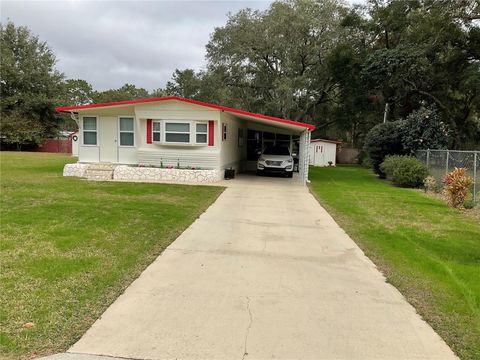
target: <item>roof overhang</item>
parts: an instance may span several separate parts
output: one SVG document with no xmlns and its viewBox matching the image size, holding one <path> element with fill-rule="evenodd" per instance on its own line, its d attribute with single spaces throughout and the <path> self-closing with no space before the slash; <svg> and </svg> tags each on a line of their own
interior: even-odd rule
<svg viewBox="0 0 480 360">
<path fill-rule="evenodd" d="M 297 131 L 302 128 L 311 131 L 315 129 L 315 125 L 303 123 L 296 121 L 268 116 L 249 112 L 237 109 L 211 104 L 194 100 L 173 96 L 167 96 L 165 97 L 140 99 L 124 101 L 73 106 L 67 107 L 59 107 L 55 109 L 58 112 L 77 113 L 83 110 L 95 109 L 96 108 L 121 107 L 154 102 L 169 101 L 179 101 L 192 104 L 206 107 L 226 112 L 244 119 L 260 122 L 268 122 L 272 125 L 272 123 L 280 124 L 284 125 L 281 127 L 296 129 Z"/>
<path fill-rule="evenodd" d="M 336 144 L 340 144 L 343 142 L 341 141 L 332 140 L 322 139 L 311 139 L 310 143 L 319 142 L 332 143 Z"/>
</svg>

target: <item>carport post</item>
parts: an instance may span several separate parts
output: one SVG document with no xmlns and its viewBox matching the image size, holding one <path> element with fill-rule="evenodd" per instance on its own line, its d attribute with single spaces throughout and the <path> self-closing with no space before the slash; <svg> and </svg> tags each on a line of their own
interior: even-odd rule
<svg viewBox="0 0 480 360">
<path fill-rule="evenodd" d="M 299 150 L 299 170 L 301 178 L 302 184 L 304 185 L 308 182 L 309 160 L 309 155 L 310 151 L 309 151 L 311 132 L 307 129 L 301 133 L 300 137 Z"/>
</svg>

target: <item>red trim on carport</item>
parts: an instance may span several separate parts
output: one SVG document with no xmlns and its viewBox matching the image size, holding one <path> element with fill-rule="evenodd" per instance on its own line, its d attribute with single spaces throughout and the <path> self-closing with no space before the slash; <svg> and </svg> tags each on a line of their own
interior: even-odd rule
<svg viewBox="0 0 480 360">
<path fill-rule="evenodd" d="M 103 107 L 118 106 L 162 101 L 175 100 L 224 111 L 236 114 L 253 117 L 300 127 L 306 128 L 310 130 L 315 130 L 315 125 L 303 123 L 291 120 L 284 119 L 263 115 L 241 110 L 207 103 L 175 96 L 165 96 L 167 97 L 152 98 L 123 101 L 106 103 L 92 104 L 67 107 L 59 107 L 55 109 L 58 112 L 69 112 L 79 110 L 89 109 Z"/>
</svg>

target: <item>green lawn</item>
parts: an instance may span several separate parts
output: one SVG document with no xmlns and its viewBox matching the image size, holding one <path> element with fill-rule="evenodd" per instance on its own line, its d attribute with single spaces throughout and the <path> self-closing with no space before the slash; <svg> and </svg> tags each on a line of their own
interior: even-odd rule
<svg viewBox="0 0 480 360">
<path fill-rule="evenodd" d="M 416 190 L 395 187 L 373 175 L 368 169 L 353 167 L 311 168 L 310 175 L 312 190 L 320 202 L 384 273 L 390 283 L 397 287 L 408 300 L 462 359 L 480 359 L 480 224 L 445 205 L 442 201 L 428 197 Z"/>
<path fill-rule="evenodd" d="M 106 182 L 91 182 L 75 178 L 62 178 L 62 170 L 65 163 L 74 162 L 72 158 L 59 155 L 35 153 L 1 153 L 1 208 L 0 277 L 0 358 L 27 358 L 65 350 L 78 339 L 109 305 L 141 272 L 157 256 L 217 198 L 222 191 L 220 187 Z M 33 328 L 23 328 L 26 322 L 34 322 Z"/>
</svg>

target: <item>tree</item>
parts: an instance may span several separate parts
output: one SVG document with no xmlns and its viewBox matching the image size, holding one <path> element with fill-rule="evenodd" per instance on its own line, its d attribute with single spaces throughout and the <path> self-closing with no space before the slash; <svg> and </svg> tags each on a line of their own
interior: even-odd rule
<svg viewBox="0 0 480 360">
<path fill-rule="evenodd" d="M 26 118 L 18 112 L 14 111 L 2 116 L 1 123 L 1 127 L 2 143 L 7 144 L 7 146 L 12 146 L 20 151 L 26 145 L 33 145 L 42 143 L 45 129 L 40 122 L 33 119 Z"/>
<path fill-rule="evenodd" d="M 406 154 L 402 141 L 404 121 L 397 121 L 393 122 L 388 122 L 376 125 L 370 130 L 365 139 L 365 143 L 364 148 L 370 159 L 373 171 L 381 177 L 384 178 L 386 174 L 381 170 L 380 165 L 384 160 L 387 155 L 402 155 Z"/>
<path fill-rule="evenodd" d="M 0 54 L 1 71 L 0 75 L 1 91 L 0 102 L 2 142 L 16 142 L 20 145 L 26 144 L 39 143 L 43 137 L 55 134 L 61 118 L 54 112 L 54 106 L 58 102 L 62 87 L 63 74 L 55 69 L 56 58 L 52 51 L 45 42 L 40 41 L 38 37 L 33 35 L 27 27 L 16 27 L 11 21 L 4 25 L 0 25 L 0 46 L 2 50 Z M 30 132 L 27 128 L 34 130 L 35 136 Z"/>
<path fill-rule="evenodd" d="M 450 132 L 445 122 L 441 118 L 435 106 L 431 106 L 429 107 L 422 107 L 419 109 L 414 111 L 408 115 L 403 123 L 402 136 L 402 144 L 406 153 L 414 154 L 416 150 L 423 149 L 445 149 L 449 143 Z"/>
<path fill-rule="evenodd" d="M 200 90 L 202 78 L 201 77 L 201 73 L 197 74 L 194 70 L 190 69 L 180 70 L 176 69 L 172 76 L 172 81 L 167 82 L 165 93 L 169 95 L 177 96 L 187 98 L 196 99 L 200 94 Z"/>
<path fill-rule="evenodd" d="M 363 72 L 366 85 L 382 102 L 391 104 L 391 118 L 398 119 L 421 107 L 424 103 L 435 104 L 441 117 L 453 131 L 451 147 L 472 147 L 479 143 L 478 134 L 478 113 L 480 98 L 480 72 L 479 57 L 480 39 L 478 25 L 473 22 L 474 12 L 479 7 L 472 1 L 434 0 L 390 0 L 388 1 L 371 1 L 368 6 L 372 36 L 371 51 L 363 68 Z"/>
<path fill-rule="evenodd" d="M 121 101 L 137 99 L 146 98 L 150 96 L 147 90 L 143 88 L 138 88 L 134 85 L 130 84 L 126 84 L 121 87 L 117 89 L 111 89 L 104 91 L 96 91 L 92 93 L 92 99 L 94 103 L 101 103 Z"/>
<path fill-rule="evenodd" d="M 223 87 L 227 87 L 230 97 L 241 103 L 242 107 L 255 111 L 297 120 L 315 121 L 321 115 L 326 104 L 334 98 L 337 84 L 333 80 L 327 70 L 326 58 L 342 34 L 340 23 L 345 9 L 338 1 L 291 0 L 275 2 L 265 11 L 242 10 L 230 17 L 226 25 L 215 30 L 207 47 L 207 58 L 209 62 L 209 69 L 223 75 Z"/>
<path fill-rule="evenodd" d="M 92 100 L 93 91 L 92 87 L 87 81 L 79 79 L 69 79 L 65 81 L 64 88 L 64 97 L 63 101 L 65 106 L 82 105 L 88 104 L 92 103 L 93 99 Z"/>
</svg>

